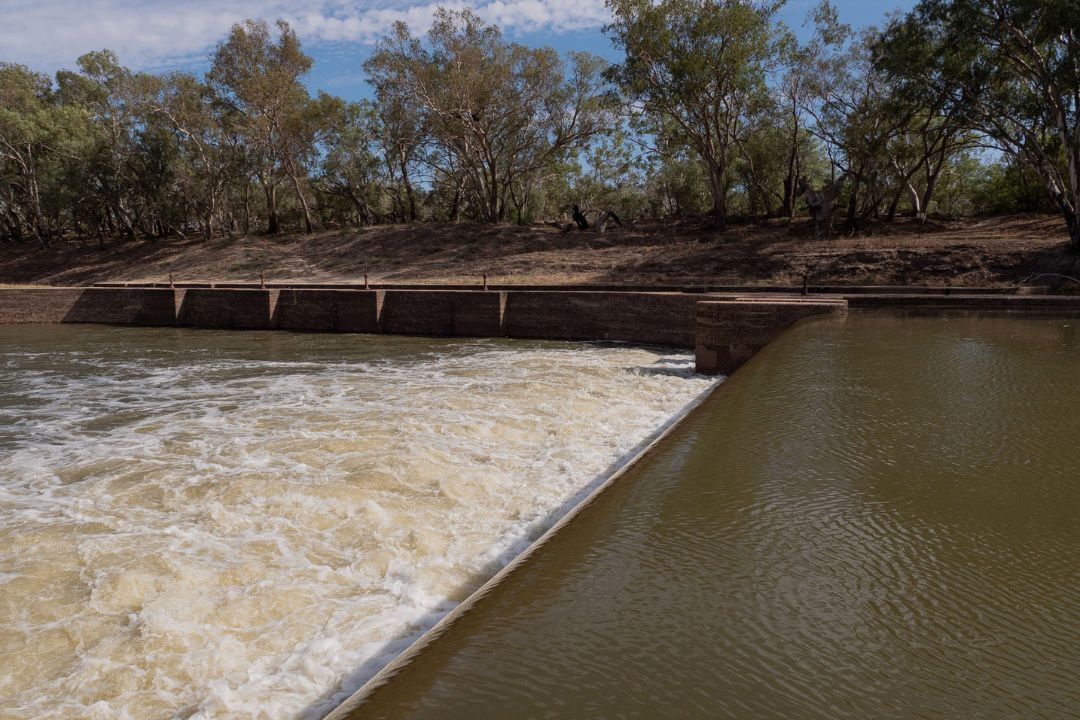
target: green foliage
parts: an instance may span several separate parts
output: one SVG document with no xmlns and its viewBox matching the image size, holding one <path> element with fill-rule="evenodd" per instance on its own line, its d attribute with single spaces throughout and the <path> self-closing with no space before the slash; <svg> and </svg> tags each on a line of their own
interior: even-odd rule
<svg viewBox="0 0 1080 720">
<path fill-rule="evenodd" d="M 929 99 L 940 102 L 970 127 L 980 132 L 1039 177 L 1042 185 L 1069 225 L 1074 249 L 1080 250 L 1080 33 L 1080 5 L 1073 0 L 922 0 L 911 13 L 891 25 L 877 50 L 877 62 L 898 84 L 898 95 L 907 102 Z"/>
<path fill-rule="evenodd" d="M 364 67 L 376 100 L 352 103 L 322 92 L 313 98 L 302 81 L 313 65 L 288 23 L 238 23 L 215 49 L 206 75 L 135 73 L 108 50 L 89 53 L 51 79 L 22 66 L 0 62 L 0 240 L 48 245 L 65 234 L 99 238 L 212 237 L 250 231 L 417 221 L 541 222 L 567 216 L 573 204 L 588 211 L 614 210 L 622 219 L 710 214 L 719 228 L 732 216 L 793 217 L 802 210 L 801 194 L 844 177 L 843 205 L 850 223 L 908 213 L 956 215 L 1059 210 L 1080 249 L 1080 127 L 1076 98 L 1080 97 L 1080 11 L 1074 0 L 923 0 L 911 14 L 894 17 L 885 31 L 852 32 L 827 0 L 811 11 L 812 36 L 802 44 L 775 18 L 779 3 L 768 0 L 608 0 L 614 21 L 606 31 L 626 56 L 614 67 L 594 56 L 519 45 L 470 11 L 439 10 L 424 37 L 398 23 L 379 43 Z M 1002 151 L 1001 161 L 987 162 L 976 150 L 992 144 Z"/>
<path fill-rule="evenodd" d="M 767 75 L 775 68 L 786 40 L 772 19 L 780 3 L 745 0 L 608 0 L 614 19 L 608 30 L 615 44 L 624 50 L 625 61 L 609 70 L 608 77 L 618 84 L 629 105 L 636 110 L 671 123 L 699 156 L 709 184 L 715 224 L 719 228 L 725 227 L 733 155 L 737 145 L 746 138 L 749 119 L 768 103 Z"/>
<path fill-rule="evenodd" d="M 488 223 L 505 219 L 512 207 L 522 216 L 539 181 L 550 168 L 569 158 L 609 127 L 611 99 L 599 80 L 603 62 L 583 52 L 569 55 L 569 68 L 552 48 L 531 48 L 504 41 L 498 27 L 486 24 L 472 12 L 438 10 L 425 44 L 400 22 L 364 66 L 381 102 L 389 107 L 393 122 L 390 130 L 397 140 L 411 142 L 407 157 L 420 159 L 433 174 L 433 184 L 451 197 L 451 216 L 462 214 Z M 399 160 L 405 166 L 405 149 L 399 149 Z"/>
<path fill-rule="evenodd" d="M 1041 213 L 1053 212 L 1055 208 L 1052 201 L 1045 191 L 1037 174 L 1022 163 L 999 161 L 977 167 L 981 174 L 975 176 L 971 185 L 961 196 L 971 203 L 970 207 L 961 207 L 961 214 L 993 215 L 1036 212 Z"/>
</svg>

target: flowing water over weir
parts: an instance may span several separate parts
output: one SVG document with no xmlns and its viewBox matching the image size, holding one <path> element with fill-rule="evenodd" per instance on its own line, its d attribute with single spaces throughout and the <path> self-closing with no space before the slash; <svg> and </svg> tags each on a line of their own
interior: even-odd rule
<svg viewBox="0 0 1080 720">
<path fill-rule="evenodd" d="M 793 720 L 851 718 L 1077 718 L 1080 706 L 1080 321 L 1006 318 L 896 318 L 855 314 L 843 321 L 819 320 L 790 330 L 716 390 L 670 435 L 389 678 L 367 691 L 351 718 L 760 718 Z"/>
<path fill-rule="evenodd" d="M 712 383 L 692 372 L 693 359 L 684 354 L 624 346 L 62 326 L 0 327 L 0 718 L 284 718 L 321 716 L 527 544 Z"/>
</svg>

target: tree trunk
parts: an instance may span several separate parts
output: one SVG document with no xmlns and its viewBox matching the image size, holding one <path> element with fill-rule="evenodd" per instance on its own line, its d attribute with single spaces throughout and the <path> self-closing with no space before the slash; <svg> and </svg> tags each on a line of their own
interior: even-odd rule
<svg viewBox="0 0 1080 720">
<path fill-rule="evenodd" d="M 792 146 L 788 161 L 787 173 L 783 182 L 783 196 L 781 213 L 785 218 L 794 219 L 796 215 L 796 204 L 795 200 L 800 173 L 798 147 L 798 128 L 797 124 L 792 137 Z"/>
<path fill-rule="evenodd" d="M 1069 247 L 1069 251 L 1073 253 L 1080 253 L 1080 218 L 1075 211 L 1065 208 L 1064 213 L 1066 222 L 1069 229 L 1070 240 Z"/>
<path fill-rule="evenodd" d="M 791 219 L 795 218 L 795 179 L 790 172 L 783 182 L 783 196 L 781 212 L 782 216 Z"/>
<path fill-rule="evenodd" d="M 268 222 L 267 231 L 268 234 L 277 234 L 280 230 L 276 204 L 276 184 L 264 184 L 264 190 L 266 198 L 267 210 L 267 218 Z"/>
<path fill-rule="evenodd" d="M 713 196 L 713 205 L 712 212 L 714 229 L 721 231 L 726 229 L 726 195 L 723 181 L 724 175 L 724 169 L 714 163 L 708 163 L 710 189 Z"/>
<path fill-rule="evenodd" d="M 377 217 L 374 211 L 368 203 L 350 187 L 347 191 L 349 198 L 353 203 L 361 226 L 375 224 L 377 221 Z"/>
<path fill-rule="evenodd" d="M 936 187 L 936 183 L 940 173 L 942 166 L 939 165 L 937 171 L 928 174 L 928 179 L 927 186 L 922 196 L 921 203 L 921 214 L 919 217 L 920 222 L 925 223 L 928 218 L 929 208 Z"/>
<path fill-rule="evenodd" d="M 900 200 L 903 194 L 903 188 L 899 188 L 894 194 L 890 202 L 886 216 L 887 221 L 891 223 L 895 220 L 895 216 L 897 212 Z"/>
<path fill-rule="evenodd" d="M 714 198 L 713 213 L 713 223 L 714 229 L 721 231 L 726 230 L 726 203 L 721 194 Z"/>
<path fill-rule="evenodd" d="M 314 229 L 309 205 L 300 185 L 297 176 L 291 172 L 289 176 L 301 205 L 304 219 L 306 234 L 312 234 Z"/>
<path fill-rule="evenodd" d="M 123 206 L 122 200 L 117 200 L 113 206 L 113 211 L 116 218 L 122 226 L 125 233 L 130 241 L 136 239 L 136 230 L 134 224 L 130 215 Z"/>
<path fill-rule="evenodd" d="M 853 181 L 847 209 L 846 227 L 849 232 L 853 231 L 857 228 L 858 212 L 858 195 L 861 182 L 861 176 L 856 176 Z"/>
<path fill-rule="evenodd" d="M 925 222 L 925 207 L 922 202 L 922 198 L 913 184 L 909 182 L 907 185 L 907 189 L 911 198 L 913 214 L 920 222 Z"/>
<path fill-rule="evenodd" d="M 460 216 L 462 190 L 460 183 L 456 184 L 449 214 L 449 222 L 457 222 Z"/>
<path fill-rule="evenodd" d="M 410 222 L 416 221 L 418 217 L 414 193 L 408 174 L 408 164 L 403 156 L 399 158 L 399 168 L 406 194 L 408 208 L 407 206 L 408 217 Z"/>
</svg>

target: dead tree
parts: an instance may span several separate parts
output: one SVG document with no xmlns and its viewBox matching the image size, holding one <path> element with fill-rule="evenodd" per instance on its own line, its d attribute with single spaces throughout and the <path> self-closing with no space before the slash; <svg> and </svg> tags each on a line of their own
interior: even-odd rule
<svg viewBox="0 0 1080 720">
<path fill-rule="evenodd" d="M 586 230 L 589 228 L 589 224 L 583 213 L 579 209 L 578 205 L 574 204 L 572 208 L 572 218 L 580 230 Z"/>
<path fill-rule="evenodd" d="M 824 225 L 826 237 L 830 235 L 834 210 L 846 180 L 847 172 L 819 191 L 814 190 L 805 179 L 799 178 L 799 186 L 814 221 L 814 235 L 816 240 L 821 239 L 821 229 Z"/>
<path fill-rule="evenodd" d="M 608 209 L 600 212 L 596 222 L 596 226 L 599 233 L 604 233 L 607 227 L 609 221 L 614 221 L 618 226 L 622 227 L 623 225 L 622 221 L 613 210 Z"/>
<path fill-rule="evenodd" d="M 593 229 L 600 233 L 604 233 L 610 221 L 623 228 L 623 223 L 614 210 L 608 209 L 596 212 L 589 211 L 588 218 L 575 203 L 572 207 L 572 223 L 566 224 L 555 222 L 547 222 L 550 226 L 555 227 L 566 233 L 575 229 L 583 231 Z M 590 216 L 594 220 L 591 224 L 589 220 Z"/>
</svg>

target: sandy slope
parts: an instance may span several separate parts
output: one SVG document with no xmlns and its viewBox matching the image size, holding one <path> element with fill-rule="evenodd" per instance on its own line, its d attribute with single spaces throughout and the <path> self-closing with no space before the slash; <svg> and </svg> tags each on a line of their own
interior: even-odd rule
<svg viewBox="0 0 1080 720">
<path fill-rule="evenodd" d="M 100 249 L 96 241 L 66 241 L 46 253 L 29 244 L 4 246 L 0 259 L 0 283 L 83 284 L 111 280 L 185 280 L 258 280 L 261 272 L 267 280 L 322 281 L 359 280 L 367 272 L 373 282 L 477 282 L 485 271 L 492 283 L 799 283 L 806 272 L 815 283 L 990 285 L 1014 284 L 1040 272 L 1080 276 L 1080 257 L 1066 253 L 1067 235 L 1058 216 L 1014 216 L 976 220 L 937 222 L 922 226 L 910 221 L 873 225 L 855 235 L 814 242 L 807 221 L 737 225 L 720 234 L 692 220 L 668 226 L 644 223 L 599 234 L 594 232 L 564 232 L 545 226 L 420 224 L 269 237 L 255 235 L 233 239 L 110 242 Z"/>
</svg>

